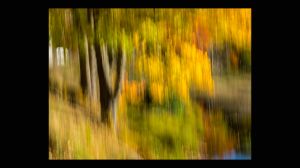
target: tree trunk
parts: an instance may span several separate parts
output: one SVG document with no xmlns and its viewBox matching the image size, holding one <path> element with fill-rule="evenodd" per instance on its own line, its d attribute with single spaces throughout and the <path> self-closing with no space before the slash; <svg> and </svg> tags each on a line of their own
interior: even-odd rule
<svg viewBox="0 0 300 168">
<path fill-rule="evenodd" d="M 79 48 L 78 46 L 79 52 L 79 57 L 80 73 L 80 82 L 83 93 L 83 94 L 87 94 L 88 91 L 87 86 L 88 86 L 87 81 L 86 64 L 86 54 L 87 54 L 85 49 L 84 45 L 83 45 L 79 43 Z"/>
<path fill-rule="evenodd" d="M 107 50 L 106 46 L 102 46 L 100 50 L 100 45 L 96 42 L 95 46 L 96 50 L 95 51 L 97 60 L 97 64 L 99 80 L 100 93 L 101 115 L 101 121 L 110 125 L 110 119 L 109 112 L 111 109 L 113 114 L 114 125 L 116 125 L 116 113 L 117 101 L 122 87 L 122 83 L 124 79 L 125 67 L 125 63 L 126 59 L 124 54 L 119 54 L 117 58 L 116 65 L 117 75 L 115 88 L 112 88 L 111 75 L 111 71 L 112 71 L 111 67 L 109 65 Z M 120 49 L 118 53 L 120 53 Z"/>
<path fill-rule="evenodd" d="M 106 65 L 108 64 L 108 62 L 104 63 L 104 60 L 106 60 L 102 58 L 106 57 L 107 59 L 107 54 L 106 49 L 105 47 L 101 47 L 100 49 L 100 44 L 97 42 L 95 44 L 95 53 L 97 61 L 97 66 L 99 82 L 100 91 L 100 95 L 101 115 L 101 120 L 102 122 L 110 124 L 109 117 L 109 111 L 111 96 L 111 91 L 110 87 L 111 87 L 109 80 L 110 82 L 109 75 L 109 70 Z M 94 40 L 97 41 L 98 41 L 99 40 Z"/>
<path fill-rule="evenodd" d="M 117 101 L 122 87 L 122 83 L 124 78 L 125 68 L 126 57 L 120 43 L 118 46 L 117 56 L 111 55 L 115 52 L 108 54 L 108 50 L 112 50 L 105 45 L 101 46 L 98 37 L 95 37 L 94 40 L 95 53 L 97 65 L 99 83 L 101 112 L 101 121 L 106 124 L 111 125 L 110 111 L 112 111 L 113 120 L 115 129 L 116 129 L 116 123 Z M 92 23 L 94 23 L 92 27 L 92 31 L 96 33 L 98 25 L 96 21 L 97 21 L 98 16 L 96 12 L 90 9 L 91 15 Z M 116 77 L 115 86 L 113 89 L 112 73 L 114 67 L 116 67 Z M 110 65 L 109 57 L 111 57 L 118 60 L 112 61 L 114 65 Z"/>
<path fill-rule="evenodd" d="M 94 41 L 95 53 L 97 65 L 99 84 L 100 97 L 101 115 L 101 121 L 106 124 L 110 125 L 110 118 L 109 113 L 111 105 L 112 93 L 111 76 L 109 63 L 108 56 L 107 47 L 104 45 L 101 46 L 98 38 L 96 37 L 95 36 Z M 98 18 L 98 12 L 91 9 L 89 11 L 91 22 L 89 23 L 94 23 L 92 27 L 92 32 L 96 32 L 98 30 L 98 26 L 97 22 Z"/>
<path fill-rule="evenodd" d="M 55 70 L 57 65 L 57 60 L 56 47 L 53 43 L 52 41 L 52 60 L 53 60 L 52 64 L 53 70 Z"/>
<path fill-rule="evenodd" d="M 95 40 L 93 40 L 96 33 L 94 31 L 94 24 L 93 9 L 87 9 L 87 15 L 88 25 L 90 29 L 89 33 L 89 37 L 92 37 L 88 40 L 89 48 L 88 47 L 89 51 L 90 72 L 91 91 L 90 97 L 92 102 L 96 100 L 96 74 L 95 69 L 96 71 L 95 65 L 96 67 L 95 54 L 95 50 L 93 42 Z"/>
<path fill-rule="evenodd" d="M 97 97 L 97 84 L 96 86 L 97 77 L 96 62 L 94 45 L 90 45 L 89 47 L 90 51 L 89 53 L 90 53 L 89 55 L 90 63 L 91 85 L 91 95 L 92 101 L 96 101 Z"/>
<path fill-rule="evenodd" d="M 116 130 L 117 119 L 117 115 L 118 99 L 122 89 L 122 85 L 124 78 L 125 73 L 126 57 L 124 53 L 125 53 L 121 48 L 121 46 L 119 46 L 119 48 L 117 58 L 117 73 L 116 84 L 113 97 L 112 100 L 112 104 L 113 108 L 112 108 L 114 127 Z"/>
<path fill-rule="evenodd" d="M 64 66 L 67 67 L 68 65 L 68 56 L 69 52 L 68 54 L 69 50 L 68 52 L 67 48 L 64 48 Z"/>
<path fill-rule="evenodd" d="M 118 99 L 116 96 L 116 98 L 112 100 L 112 113 L 113 121 L 113 125 L 116 130 L 117 127 L 117 115 L 116 117 L 117 113 L 117 107 L 118 103 Z"/>
<path fill-rule="evenodd" d="M 91 63 L 89 57 L 90 57 L 89 54 L 90 56 L 89 50 L 89 46 L 87 36 L 88 35 L 84 34 L 84 49 L 85 53 L 86 67 L 86 72 L 87 76 L 86 74 L 87 80 L 86 78 L 87 82 L 87 93 L 88 97 L 91 97 L 92 93 L 91 82 L 91 69 L 90 67 Z"/>
</svg>

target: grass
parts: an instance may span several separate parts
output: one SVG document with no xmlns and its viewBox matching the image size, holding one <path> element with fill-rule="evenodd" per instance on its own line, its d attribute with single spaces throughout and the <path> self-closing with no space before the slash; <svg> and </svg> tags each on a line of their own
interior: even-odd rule
<svg viewBox="0 0 300 168">
<path fill-rule="evenodd" d="M 85 110 L 78 108 L 73 107 L 65 101 L 58 98 L 50 93 L 49 102 L 49 159 L 138 159 L 139 157 L 136 153 L 128 148 L 125 144 L 118 140 L 117 136 L 110 129 L 103 125 L 97 124 L 100 122 L 90 120 L 90 116 L 93 114 L 90 114 Z M 94 112 L 95 116 L 99 115 Z"/>
<path fill-rule="evenodd" d="M 209 155 L 217 153 L 221 154 L 231 150 L 233 148 L 234 140 L 221 116 L 217 115 L 204 115 L 202 107 L 194 105 L 186 107 L 184 113 L 173 113 L 162 107 L 145 108 L 147 107 L 127 105 L 126 109 L 126 118 L 119 119 L 118 132 L 117 134 L 110 128 L 101 124 L 97 118 L 100 118 L 99 108 L 96 104 L 94 108 L 90 108 L 89 103 L 86 106 L 72 105 L 67 101 L 50 92 L 49 101 L 49 159 L 202 159 L 209 158 Z"/>
<path fill-rule="evenodd" d="M 127 104 L 125 96 L 122 92 L 119 100 L 118 123 L 118 133 L 100 123 L 100 111 L 99 102 L 89 102 L 78 90 L 78 86 L 73 86 L 65 82 L 79 80 L 75 78 L 68 80 L 64 80 L 65 77 L 50 73 L 49 90 L 49 159 L 203 159 L 210 158 L 216 154 L 221 155 L 233 149 L 236 142 L 234 135 L 229 130 L 222 115 L 219 113 L 209 114 L 205 113 L 202 107 L 193 102 L 185 105 L 174 97 L 168 104 L 160 105 L 156 105 L 152 104 L 148 105 L 141 103 L 137 105 Z M 246 148 L 250 148 L 251 144 L 249 136 L 247 140 Z M 73 95 L 69 95 L 71 88 Z M 76 100 L 72 102 L 71 97 Z"/>
</svg>

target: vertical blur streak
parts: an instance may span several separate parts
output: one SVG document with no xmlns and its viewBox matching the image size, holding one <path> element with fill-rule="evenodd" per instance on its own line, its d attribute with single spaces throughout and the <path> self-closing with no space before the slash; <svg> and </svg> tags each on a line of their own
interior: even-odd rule
<svg viewBox="0 0 300 168">
<path fill-rule="evenodd" d="M 49 153 L 50 159 L 251 159 L 251 9 L 119 9 L 49 9 Z"/>
</svg>

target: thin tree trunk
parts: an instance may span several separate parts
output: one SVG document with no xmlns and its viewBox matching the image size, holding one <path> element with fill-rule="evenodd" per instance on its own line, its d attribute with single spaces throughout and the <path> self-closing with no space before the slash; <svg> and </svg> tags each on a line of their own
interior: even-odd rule
<svg viewBox="0 0 300 168">
<path fill-rule="evenodd" d="M 68 58 L 67 52 L 68 54 L 67 48 L 64 48 L 64 62 L 65 68 L 68 64 L 68 59 L 67 56 Z"/>
<path fill-rule="evenodd" d="M 117 127 L 117 113 L 118 101 L 118 97 L 117 97 L 113 99 L 112 102 L 112 110 L 113 114 L 112 112 L 113 121 L 113 125 L 116 131 Z"/>
<path fill-rule="evenodd" d="M 113 108 L 112 107 L 114 127 L 116 130 L 117 126 L 117 115 L 118 99 L 122 89 L 122 84 L 124 80 L 125 73 L 126 59 L 125 53 L 121 47 L 119 45 L 119 48 L 117 60 L 117 71 L 116 86 L 115 88 L 113 97 L 112 102 L 113 100 L 112 104 Z"/>
<path fill-rule="evenodd" d="M 97 97 L 97 87 L 96 83 L 97 79 L 96 72 L 96 68 L 97 64 L 96 66 L 95 54 L 95 50 L 93 45 L 91 45 L 89 46 L 90 50 L 89 54 L 90 62 L 90 66 L 91 82 L 91 95 L 92 101 L 96 101 Z"/>
<path fill-rule="evenodd" d="M 90 69 L 90 73 L 91 91 L 91 101 L 95 101 L 96 99 L 96 82 L 95 65 L 95 50 L 93 42 L 93 38 L 92 38 L 88 40 L 89 46 L 89 55 Z M 94 37 L 94 24 L 93 9 L 87 9 L 88 21 L 91 31 L 89 32 L 90 36 L 90 37 Z"/>
<path fill-rule="evenodd" d="M 52 63 L 53 69 L 54 70 L 55 70 L 57 65 L 57 56 L 56 51 L 56 47 L 52 42 L 52 57 L 53 63 L 52 61 L 53 65 Z"/>
<path fill-rule="evenodd" d="M 88 97 L 91 97 L 92 93 L 91 82 L 91 72 L 90 65 L 91 65 L 89 57 L 90 57 L 88 41 L 86 33 L 84 36 L 84 48 L 85 52 L 86 68 L 86 72 L 87 76 L 86 74 L 87 80 L 87 91 Z"/>
</svg>

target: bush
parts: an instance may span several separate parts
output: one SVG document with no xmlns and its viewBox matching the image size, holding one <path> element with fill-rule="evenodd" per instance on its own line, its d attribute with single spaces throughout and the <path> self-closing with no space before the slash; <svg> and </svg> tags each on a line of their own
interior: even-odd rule
<svg viewBox="0 0 300 168">
<path fill-rule="evenodd" d="M 247 50 L 246 51 L 245 49 L 241 51 L 240 56 L 240 70 L 243 72 L 250 72 L 251 70 L 251 51 Z"/>
<path fill-rule="evenodd" d="M 145 157 L 152 159 L 158 158 L 161 159 L 171 159 L 182 158 L 197 157 L 199 153 L 200 144 L 199 137 L 203 137 L 203 133 L 202 118 L 198 115 L 195 114 L 196 110 L 191 108 L 186 108 L 182 109 L 183 113 L 171 113 L 166 109 L 159 107 L 146 108 L 142 108 L 135 106 L 129 106 L 128 108 L 129 128 L 135 135 L 134 141 L 136 141 L 140 154 Z M 170 102 L 173 102 L 174 107 L 182 105 L 182 104 L 178 98 L 174 97 Z M 187 113 L 186 110 L 191 110 Z M 180 108 L 176 108 L 177 110 Z"/>
</svg>

